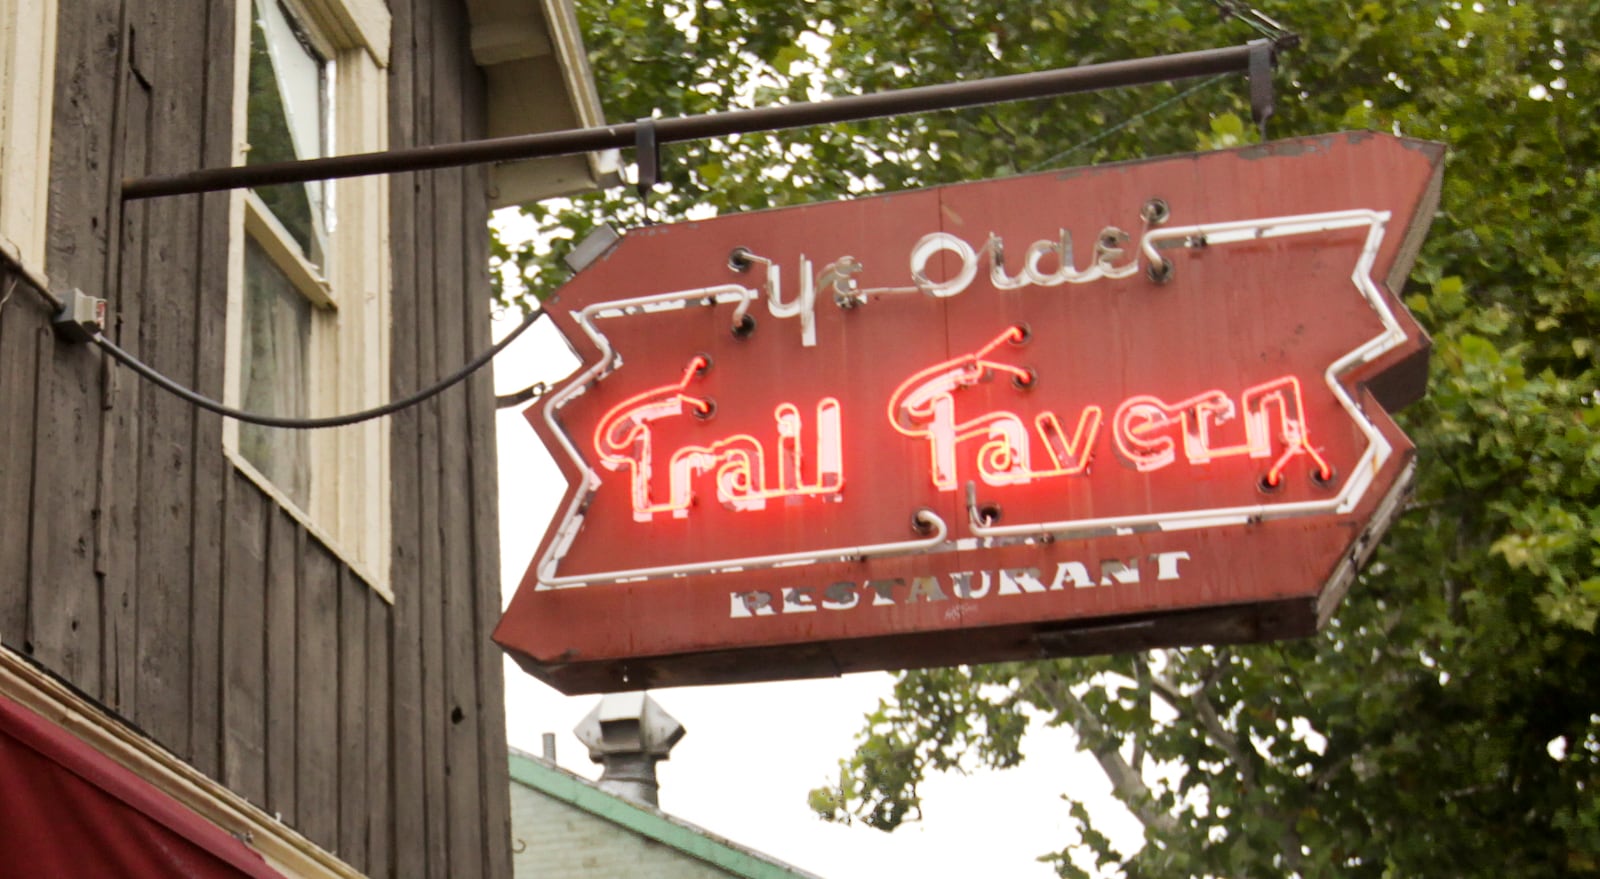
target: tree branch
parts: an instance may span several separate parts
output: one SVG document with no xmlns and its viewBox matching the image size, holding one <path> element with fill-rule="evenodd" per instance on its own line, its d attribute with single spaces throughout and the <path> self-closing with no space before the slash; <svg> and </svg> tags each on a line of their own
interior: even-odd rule
<svg viewBox="0 0 1600 879">
<path fill-rule="evenodd" d="M 1133 657 L 1133 661 L 1139 706 L 1143 711 L 1144 726 L 1147 733 L 1152 727 L 1153 723 L 1151 712 L 1151 674 L 1146 653 L 1136 653 Z M 1145 753 L 1145 742 L 1143 736 L 1135 735 L 1131 763 L 1133 767 L 1142 771 Z"/>
<path fill-rule="evenodd" d="M 1187 714 L 1188 702 L 1175 683 L 1158 675 L 1152 675 L 1151 681 L 1152 691 L 1166 702 L 1171 709 L 1180 714 Z"/>
<path fill-rule="evenodd" d="M 1043 673 L 1029 684 L 1036 696 L 1059 714 L 1069 718 L 1082 740 L 1089 746 L 1120 800 L 1144 825 L 1156 828 L 1163 835 L 1174 835 L 1179 829 L 1175 816 L 1155 808 L 1153 794 L 1138 771 L 1121 756 L 1117 742 L 1083 702 L 1053 675 Z"/>
<path fill-rule="evenodd" d="M 1195 714 L 1211 738 L 1228 756 L 1240 773 L 1241 785 L 1247 793 L 1257 790 L 1258 780 L 1254 763 L 1245 752 L 1238 738 L 1223 725 L 1217 712 L 1207 693 L 1210 684 L 1210 680 L 1190 697 Z"/>
<path fill-rule="evenodd" d="M 1258 754 L 1252 749 L 1247 752 L 1239 737 L 1225 727 L 1209 695 L 1209 691 L 1221 676 L 1225 667 L 1231 660 L 1231 652 L 1225 648 L 1217 651 L 1213 664 L 1204 677 L 1200 686 L 1190 698 L 1195 714 L 1211 738 L 1227 755 L 1239 772 L 1241 788 L 1248 794 L 1259 790 L 1257 767 Z M 1280 838 L 1280 850 L 1286 867 L 1291 871 L 1297 869 L 1302 859 L 1302 843 L 1292 824 L 1280 810 L 1273 809 L 1285 828 Z"/>
</svg>

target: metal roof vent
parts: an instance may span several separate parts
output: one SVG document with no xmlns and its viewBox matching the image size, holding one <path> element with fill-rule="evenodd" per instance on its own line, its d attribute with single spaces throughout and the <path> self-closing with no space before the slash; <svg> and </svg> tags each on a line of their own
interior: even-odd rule
<svg viewBox="0 0 1600 879">
<path fill-rule="evenodd" d="M 668 758 L 670 750 L 686 734 L 683 726 L 643 692 L 608 694 L 574 729 L 574 733 L 589 749 L 591 760 L 605 767 L 599 782 L 601 790 L 657 807 L 659 786 L 656 775 L 656 762 Z"/>
</svg>

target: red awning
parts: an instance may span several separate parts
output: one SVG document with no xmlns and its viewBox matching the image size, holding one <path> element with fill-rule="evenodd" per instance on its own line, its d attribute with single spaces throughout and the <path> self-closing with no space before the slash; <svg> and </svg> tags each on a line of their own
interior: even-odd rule
<svg viewBox="0 0 1600 879">
<path fill-rule="evenodd" d="M 68 879 L 114 877 L 195 877 L 199 879 L 284 879 L 253 850 L 64 730 L 9 699 L 0 696 L 0 856 L 3 875 Z"/>
</svg>

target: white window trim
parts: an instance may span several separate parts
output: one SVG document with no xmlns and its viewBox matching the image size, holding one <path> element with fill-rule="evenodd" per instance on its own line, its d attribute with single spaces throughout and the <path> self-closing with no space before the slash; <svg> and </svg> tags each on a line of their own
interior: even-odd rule
<svg viewBox="0 0 1600 879">
<path fill-rule="evenodd" d="M 292 284 L 315 306 L 332 309 L 337 307 L 332 286 L 320 269 L 305 258 L 297 247 L 292 245 L 293 237 L 254 191 L 244 191 L 246 205 L 244 227 L 248 236 L 263 248 L 276 265 L 288 276 Z"/>
<path fill-rule="evenodd" d="M 45 263 L 56 42 L 57 0 L 0 0 L 0 248 L 28 269 L 42 276 Z"/>
<path fill-rule="evenodd" d="M 342 179 L 328 188 L 335 219 L 322 272 L 283 244 L 288 234 L 252 193 L 237 190 L 232 195 L 226 347 L 225 401 L 237 407 L 241 397 L 244 249 L 246 235 L 261 245 L 314 305 L 311 362 L 313 415 L 337 414 L 381 406 L 388 398 L 391 329 L 388 182 L 383 176 Z M 390 578 L 391 544 L 390 426 L 387 418 L 310 433 L 312 497 L 303 509 L 239 453 L 239 422 L 224 421 L 224 451 L 229 460 L 390 602 L 394 601 Z M 333 142 L 335 154 L 387 149 L 387 76 L 389 14 L 382 0 L 283 0 L 311 31 L 314 44 L 335 64 Z M 249 64 L 252 3 L 241 0 L 235 51 L 241 69 L 236 72 L 234 109 L 235 165 L 245 163 Z"/>
</svg>

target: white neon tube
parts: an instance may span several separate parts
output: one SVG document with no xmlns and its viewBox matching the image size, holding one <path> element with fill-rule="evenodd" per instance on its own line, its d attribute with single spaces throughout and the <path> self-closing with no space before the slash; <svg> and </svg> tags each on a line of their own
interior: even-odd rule
<svg viewBox="0 0 1600 879">
<path fill-rule="evenodd" d="M 969 501 L 971 531 L 980 538 L 1007 538 L 1041 536 L 1064 538 L 1105 531 L 1180 530 L 1320 513 L 1343 514 L 1355 508 L 1392 453 L 1392 447 L 1337 380 L 1353 364 L 1370 361 L 1403 343 L 1406 336 L 1370 274 L 1391 215 L 1388 211 L 1352 210 L 1158 229 L 1145 234 L 1140 248 L 1154 265 L 1169 265 L 1156 248 L 1157 241 L 1202 239 L 1210 245 L 1366 227 L 1370 230 L 1351 276 L 1352 281 L 1382 322 L 1383 331 L 1334 362 L 1324 373 L 1325 383 L 1370 443 L 1341 491 L 1329 500 L 1278 504 L 1263 504 L 1157 514 L 986 527 Z"/>
</svg>

